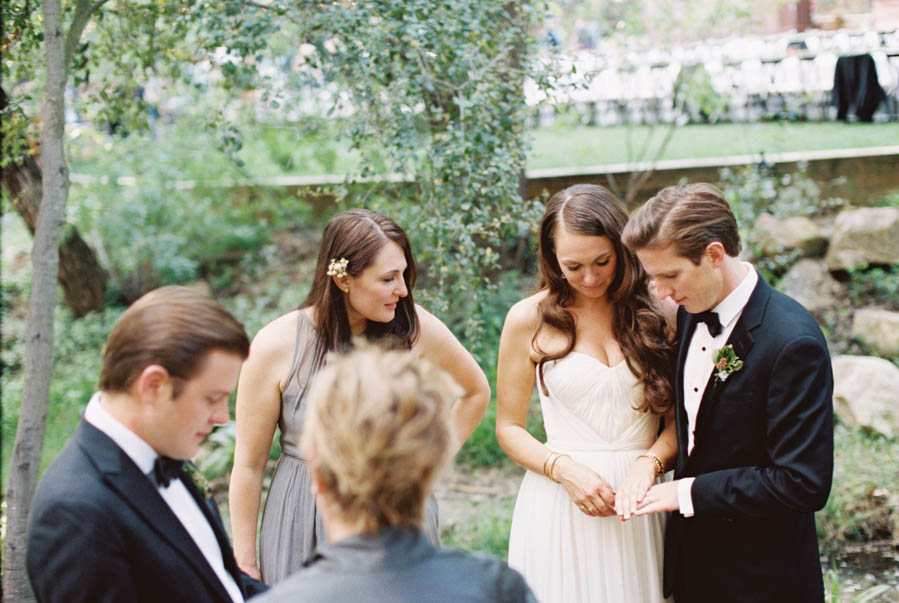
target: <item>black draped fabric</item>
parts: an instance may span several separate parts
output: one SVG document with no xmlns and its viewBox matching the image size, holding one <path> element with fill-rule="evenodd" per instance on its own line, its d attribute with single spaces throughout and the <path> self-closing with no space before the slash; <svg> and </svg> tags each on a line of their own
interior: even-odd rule
<svg viewBox="0 0 899 603">
<path fill-rule="evenodd" d="M 874 60 L 870 54 L 857 55 L 840 57 L 836 64 L 832 100 L 838 110 L 837 119 L 846 120 L 849 108 L 853 107 L 859 120 L 868 122 L 872 121 L 873 115 L 879 105 L 885 98 L 885 94 L 878 81 Z"/>
</svg>

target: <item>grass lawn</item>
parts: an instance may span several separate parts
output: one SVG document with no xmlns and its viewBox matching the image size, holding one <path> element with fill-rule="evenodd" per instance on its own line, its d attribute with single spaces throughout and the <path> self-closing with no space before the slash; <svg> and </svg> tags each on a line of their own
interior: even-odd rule
<svg viewBox="0 0 899 603">
<path fill-rule="evenodd" d="M 748 124 L 699 124 L 677 127 L 660 159 L 682 159 L 716 157 L 747 154 L 886 146 L 899 144 L 899 122 L 872 123 L 814 122 L 763 122 Z M 531 149 L 527 169 L 582 167 L 652 159 L 668 130 L 668 126 L 610 127 L 591 127 L 579 125 L 559 124 L 532 131 Z M 644 144 L 648 150 L 641 153 Z"/>
<path fill-rule="evenodd" d="M 761 122 L 742 124 L 697 124 L 677 127 L 660 159 L 684 159 L 795 151 L 873 147 L 899 144 L 899 122 L 872 123 L 814 122 Z M 529 131 L 530 150 L 527 169 L 583 167 L 652 159 L 668 130 L 668 126 L 602 127 L 585 126 L 568 121 Z M 302 135 L 297 127 L 285 125 L 277 127 L 267 126 L 244 138 L 245 144 L 239 155 L 245 163 L 246 172 L 256 178 L 271 178 L 281 176 L 308 176 L 345 173 L 358 170 L 360 159 L 346 144 L 333 138 L 314 138 Z"/>
</svg>

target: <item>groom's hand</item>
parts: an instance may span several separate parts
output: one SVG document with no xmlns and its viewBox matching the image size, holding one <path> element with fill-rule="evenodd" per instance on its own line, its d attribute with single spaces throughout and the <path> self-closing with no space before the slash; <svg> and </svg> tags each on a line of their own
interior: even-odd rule
<svg viewBox="0 0 899 603">
<path fill-rule="evenodd" d="M 653 485 L 639 503 L 635 515 L 638 516 L 661 512 L 672 511 L 679 511 L 680 509 L 678 498 L 678 480 Z"/>
</svg>

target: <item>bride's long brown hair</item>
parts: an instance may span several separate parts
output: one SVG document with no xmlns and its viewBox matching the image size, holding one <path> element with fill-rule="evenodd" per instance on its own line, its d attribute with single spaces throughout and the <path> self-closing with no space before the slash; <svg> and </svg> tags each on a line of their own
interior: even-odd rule
<svg viewBox="0 0 899 603">
<path fill-rule="evenodd" d="M 580 235 L 607 236 L 614 247 L 616 260 L 615 273 L 607 293 L 613 309 L 612 330 L 621 348 L 628 367 L 644 386 L 644 400 L 637 410 L 663 414 L 671 407 L 673 399 L 674 348 L 666 336 L 666 322 L 649 292 L 647 276 L 635 254 L 622 244 L 621 233 L 629 217 L 620 201 L 607 189 L 598 185 L 578 184 L 557 193 L 548 202 L 539 230 L 539 254 L 540 290 L 547 289 L 547 294 L 538 304 L 540 323 L 532 339 L 532 346 L 542 357 L 537 366 L 543 391 L 547 393 L 542 377 L 545 362 L 565 357 L 574 348 L 577 336 L 575 316 L 567 309 L 574 301 L 574 291 L 564 276 L 556 256 L 555 239 L 560 221 L 568 232 Z M 566 345 L 561 351 L 548 354 L 539 347 L 538 337 L 545 324 L 553 327 L 566 337 Z"/>
</svg>

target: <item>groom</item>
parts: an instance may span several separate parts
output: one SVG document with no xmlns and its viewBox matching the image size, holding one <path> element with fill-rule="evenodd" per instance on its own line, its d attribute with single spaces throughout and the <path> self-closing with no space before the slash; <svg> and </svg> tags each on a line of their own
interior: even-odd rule
<svg viewBox="0 0 899 603">
<path fill-rule="evenodd" d="M 228 421 L 228 400 L 250 346 L 243 327 L 220 304 L 182 287 L 164 287 L 144 295 L 118 319 L 104 349 L 99 391 L 91 399 L 73 436 L 47 470 L 39 484 L 31 511 L 26 554 L 27 571 L 38 601 L 45 603 L 113 601 L 183 603 L 210 602 L 242 602 L 249 593 L 266 587 L 239 572 L 215 505 L 203 496 L 181 465 L 194 455 L 214 426 Z"/>
<path fill-rule="evenodd" d="M 678 353 L 675 393 L 678 450 L 674 481 L 653 486 L 642 502 L 638 514 L 673 511 L 665 536 L 664 593 L 679 602 L 823 602 L 823 585 L 813 512 L 824 506 L 831 486 L 833 463 L 832 371 L 826 342 L 815 320 L 799 303 L 769 287 L 752 267 L 738 258 L 741 248 L 736 220 L 720 190 L 708 183 L 664 188 L 632 216 L 623 234 L 624 243 L 634 250 L 654 282 L 660 299 L 671 297 L 679 306 L 677 317 Z"/>
</svg>

